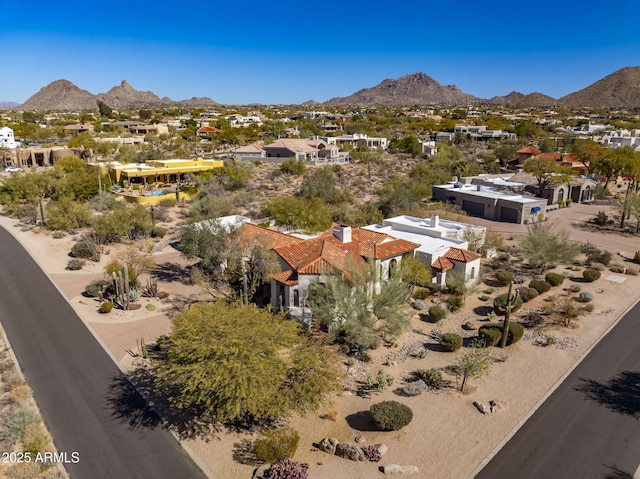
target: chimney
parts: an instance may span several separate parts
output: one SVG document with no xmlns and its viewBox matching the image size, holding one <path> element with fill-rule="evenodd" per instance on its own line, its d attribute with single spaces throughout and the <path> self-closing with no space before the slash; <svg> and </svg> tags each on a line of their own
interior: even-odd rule
<svg viewBox="0 0 640 479">
<path fill-rule="evenodd" d="M 333 235 L 339 240 L 343 243 L 350 243 L 352 240 L 352 230 L 351 226 L 343 225 L 337 225 L 333 227 Z"/>
<path fill-rule="evenodd" d="M 435 228 L 439 227 L 439 216 L 437 215 L 432 215 L 431 218 L 431 227 Z"/>
</svg>

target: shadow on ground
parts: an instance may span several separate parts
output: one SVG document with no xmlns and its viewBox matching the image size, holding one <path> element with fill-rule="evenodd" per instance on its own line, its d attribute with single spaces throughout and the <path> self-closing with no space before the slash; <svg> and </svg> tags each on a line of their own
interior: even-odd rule
<svg viewBox="0 0 640 479">
<path fill-rule="evenodd" d="M 604 476 L 604 479 L 634 479 L 632 474 L 622 470 L 615 466 L 606 466 L 606 467 L 611 470 Z"/>
<path fill-rule="evenodd" d="M 159 426 L 167 426 L 183 439 L 203 438 L 207 441 L 214 438 L 222 430 L 222 426 L 209 420 L 203 419 L 203 415 L 196 408 L 184 409 L 171 408 L 167 400 L 168 391 L 162 388 L 155 380 L 148 368 L 144 367 L 139 367 L 126 376 L 122 374 L 118 374 L 112 378 L 112 383 L 105 397 L 108 406 L 112 411 L 112 415 L 118 419 L 127 423 L 132 430 L 154 429 Z"/>
<path fill-rule="evenodd" d="M 244 439 L 239 442 L 233 444 L 233 452 L 232 456 L 234 461 L 245 465 L 256 466 L 260 466 L 264 464 L 257 456 L 254 450 L 254 441 L 248 439 Z"/>
<path fill-rule="evenodd" d="M 165 282 L 179 282 L 185 285 L 191 285 L 191 267 L 178 264 L 178 263 L 167 262 L 156 265 L 156 268 L 153 270 L 152 275 L 155 279 Z"/>
<path fill-rule="evenodd" d="M 587 398 L 600 404 L 615 412 L 632 417 L 636 419 L 640 419 L 640 372 L 624 371 L 607 382 L 602 382 L 581 378 L 582 384 L 576 388 L 576 391 L 584 393 Z"/>
<path fill-rule="evenodd" d="M 367 411 L 361 411 L 347 416 L 346 415 L 345 419 L 351 428 L 360 431 L 367 432 L 378 431 L 369 412 Z"/>
</svg>

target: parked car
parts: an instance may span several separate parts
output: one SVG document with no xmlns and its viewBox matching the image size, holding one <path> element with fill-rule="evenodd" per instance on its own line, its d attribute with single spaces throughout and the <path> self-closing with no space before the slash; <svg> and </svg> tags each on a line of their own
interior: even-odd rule
<svg viewBox="0 0 640 479">
<path fill-rule="evenodd" d="M 19 167 L 8 167 L 4 170 L 9 173 L 16 172 L 21 172 L 25 171 L 21 168 Z"/>
</svg>

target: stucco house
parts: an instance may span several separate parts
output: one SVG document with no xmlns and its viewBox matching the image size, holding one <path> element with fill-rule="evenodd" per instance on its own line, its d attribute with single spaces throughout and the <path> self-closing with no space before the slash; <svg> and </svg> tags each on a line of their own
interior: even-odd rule
<svg viewBox="0 0 640 479">
<path fill-rule="evenodd" d="M 0 129 L 0 148 L 15 149 L 20 145 L 15 141 L 14 132 L 12 128 L 5 126 Z"/>
<path fill-rule="evenodd" d="M 339 150 L 337 146 L 328 143 L 318 138 L 313 139 L 280 139 L 270 144 L 263 147 L 266 161 L 271 161 L 282 162 L 289 158 L 293 158 L 311 163 L 324 162 L 337 159 L 339 155 Z"/>
</svg>

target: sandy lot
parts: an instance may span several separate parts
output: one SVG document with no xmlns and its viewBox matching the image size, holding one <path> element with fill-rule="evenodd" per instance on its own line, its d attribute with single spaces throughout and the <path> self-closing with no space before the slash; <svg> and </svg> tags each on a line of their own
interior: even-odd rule
<svg viewBox="0 0 640 479">
<path fill-rule="evenodd" d="M 594 283 L 581 283 L 582 290 L 594 293 L 595 312 L 582 317 L 574 328 L 555 326 L 545 332 L 561 340 L 555 346 L 543 347 L 536 345 L 531 333 L 525 332 L 525 340 L 504 350 L 496 348 L 492 352 L 494 360 L 491 373 L 480 380 L 471 380 L 471 391 L 464 395 L 455 389 L 455 377 L 445 374 L 453 387 L 415 397 L 401 397 L 396 391 L 415 369 L 442 368 L 453 364 L 458 354 L 440 352 L 430 334 L 437 327 L 413 316 L 413 330 L 402 337 L 396 349 L 381 348 L 373 352 L 371 363 L 357 363 L 345 369 L 354 384 L 369 372 L 375 374 L 381 368 L 395 377 L 394 385 L 382 393 L 374 392 L 363 397 L 348 391 L 336 396 L 325 409 L 303 417 L 294 417 L 291 421 L 302 437 L 295 459 L 310 465 L 310 477 L 318 479 L 383 477 L 377 467 L 391 463 L 419 466 L 420 474 L 415 477 L 467 478 L 524 419 L 556 383 L 638 297 L 639 277 L 615 275 L 604 270 L 602 278 Z M 113 312 L 108 315 L 97 314 L 98 302 L 81 295 L 85 285 L 102 276 L 105 264 L 118 253 L 116 246 L 97 263 L 89 263 L 80 271 L 65 271 L 72 237 L 57 239 L 48 234 L 23 231 L 9 218 L 0 216 L 0 224 L 13 233 L 27 248 L 55 283 L 117 363 L 126 371 L 135 364 L 136 341 L 140 338 L 151 344 L 158 336 L 171 332 L 170 316 L 184 303 L 206 297 L 193 286 L 182 284 L 175 275 L 165 275 L 159 289 L 172 293 L 167 300 L 143 299 L 141 309 L 130 312 Z M 187 448 L 208 471 L 211 477 L 227 479 L 250 478 L 256 466 L 242 451 L 252 435 L 233 432 L 223 432 L 207 439 L 191 439 L 183 441 Z M 354 442 L 356 436 L 363 436 L 365 444 L 386 443 L 390 449 L 380 463 L 355 463 L 319 452 L 312 444 L 326 437 L 334 437 L 343 442 Z M 413 408 L 414 418 L 411 424 L 399 432 L 384 433 L 373 431 L 362 414 L 373 403 L 393 398 Z M 483 317 L 473 310 L 492 303 L 478 300 L 484 286 L 470 294 L 460 314 L 450 315 L 437 326 L 440 331 L 463 332 L 461 326 L 466 320 L 480 326 Z M 161 250 L 153 253 L 157 264 L 165 264 L 168 269 L 185 265 L 179 254 L 164 241 Z M 491 399 L 504 403 L 506 409 L 499 414 L 481 415 L 473 405 L 474 401 L 488 403 Z M 636 247 L 637 239 L 617 238 L 611 244 L 628 246 L 629 251 Z M 410 353 L 424 346 L 431 350 L 426 357 L 420 360 Z M 544 304 L 541 296 L 524 307 L 529 308 Z M 560 287 L 545 295 L 567 295 Z M 324 415 L 329 411 L 337 411 L 335 422 Z M 157 311 L 147 311 L 146 303 L 154 303 Z M 597 241 L 604 247 L 609 240 L 605 236 Z M 559 267 L 558 272 L 575 273 Z"/>
</svg>

